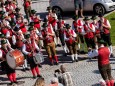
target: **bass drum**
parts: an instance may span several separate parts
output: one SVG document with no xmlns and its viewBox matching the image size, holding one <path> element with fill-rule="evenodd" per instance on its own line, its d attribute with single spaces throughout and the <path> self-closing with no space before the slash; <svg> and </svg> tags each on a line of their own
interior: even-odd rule
<svg viewBox="0 0 115 86">
<path fill-rule="evenodd" d="M 22 52 L 20 50 L 16 49 L 14 50 L 12 50 L 8 52 L 6 56 L 6 60 L 10 68 L 11 67 L 13 69 L 17 69 L 15 68 L 24 64 L 24 56 Z"/>
</svg>

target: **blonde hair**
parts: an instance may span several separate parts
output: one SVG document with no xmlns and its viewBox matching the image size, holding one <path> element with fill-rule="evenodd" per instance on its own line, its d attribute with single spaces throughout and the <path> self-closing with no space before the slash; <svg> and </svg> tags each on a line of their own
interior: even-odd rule
<svg viewBox="0 0 115 86">
<path fill-rule="evenodd" d="M 45 82 L 44 78 L 38 78 L 36 81 L 34 86 L 45 86 Z"/>
</svg>

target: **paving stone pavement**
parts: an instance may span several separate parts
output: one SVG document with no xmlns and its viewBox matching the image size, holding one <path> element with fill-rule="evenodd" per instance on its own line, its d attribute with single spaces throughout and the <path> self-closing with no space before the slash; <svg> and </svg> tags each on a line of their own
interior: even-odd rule
<svg viewBox="0 0 115 86">
<path fill-rule="evenodd" d="M 46 64 L 43 64 L 43 68 L 40 68 L 40 72 L 45 79 L 46 84 L 48 84 L 49 84 L 51 79 L 53 76 L 54 70 L 58 69 L 62 63 L 63 64 L 64 64 L 67 69 L 68 72 L 69 70 L 72 74 L 72 77 L 74 82 L 74 86 L 99 86 L 98 81 L 99 83 L 99 79 L 101 79 L 100 73 L 99 73 L 97 64 L 97 60 L 95 58 L 93 61 L 89 62 L 88 59 L 79 61 L 80 62 L 72 63 L 71 64 L 71 59 L 68 55 L 68 57 L 64 57 L 62 56 L 63 54 L 62 48 L 57 48 L 57 52 L 59 57 L 60 63 L 58 66 L 49 66 L 47 61 L 47 58 L 46 60 Z M 36 80 L 37 79 L 32 79 L 32 76 L 31 71 L 22 72 L 21 69 L 23 68 L 19 67 L 16 70 L 17 76 L 17 80 L 20 81 L 25 81 L 25 83 L 21 85 L 18 86 L 33 86 Z M 38 13 L 44 14 L 46 11 L 46 9 L 49 4 L 48 5 L 48 0 L 40 0 L 42 1 L 38 0 L 39 1 L 35 0 L 34 2 L 33 0 L 32 8 L 36 9 Z M 7 86 L 7 85 L 9 82 L 6 76 L 7 75 L 0 75 L 0 86 Z M 112 74 L 115 80 L 115 58 L 111 58 Z M 87 58 L 87 55 L 79 55 L 80 58 Z M 23 3 L 20 1 L 22 0 L 18 0 L 19 5 L 21 8 Z M 68 19 L 70 20 L 67 20 L 67 22 L 71 24 L 72 19 Z M 23 9 L 21 9 L 22 13 L 24 13 Z M 43 56 L 47 56 L 46 54 Z M 47 86 L 49 85 L 45 85 Z M 114 48 L 115 50 L 115 47 Z M 114 52 L 115 54 L 115 51 Z"/>
</svg>

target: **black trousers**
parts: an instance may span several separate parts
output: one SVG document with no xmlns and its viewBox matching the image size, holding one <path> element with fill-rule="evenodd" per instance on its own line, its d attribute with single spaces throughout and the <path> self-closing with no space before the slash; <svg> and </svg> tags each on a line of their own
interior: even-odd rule
<svg viewBox="0 0 115 86">
<path fill-rule="evenodd" d="M 33 57 L 27 57 L 27 60 L 30 65 L 31 68 L 33 68 L 37 66 L 37 64 L 35 64 Z"/>
<path fill-rule="evenodd" d="M 15 73 L 15 69 L 10 68 L 6 61 L 2 62 L 1 64 L 3 71 L 6 71 L 6 74 Z"/>
<path fill-rule="evenodd" d="M 110 33 L 108 34 L 101 33 L 101 37 L 109 46 L 112 45 L 111 40 Z"/>
<path fill-rule="evenodd" d="M 63 47 L 65 45 L 64 34 L 64 32 L 63 34 L 60 30 L 59 33 L 59 37 Z"/>
<path fill-rule="evenodd" d="M 85 38 L 85 42 L 86 42 L 88 49 L 90 47 L 94 49 L 95 49 L 95 43 L 94 38 Z"/>
</svg>

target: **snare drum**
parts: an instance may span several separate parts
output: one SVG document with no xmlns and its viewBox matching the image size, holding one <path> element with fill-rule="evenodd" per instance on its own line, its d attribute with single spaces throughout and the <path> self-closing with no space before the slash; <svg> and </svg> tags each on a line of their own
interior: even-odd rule
<svg viewBox="0 0 115 86">
<path fill-rule="evenodd" d="M 8 52 L 6 56 L 6 60 L 10 68 L 11 67 L 12 69 L 16 69 L 15 68 L 24 64 L 24 57 L 23 53 L 19 50 L 15 49 L 16 50 L 12 50 Z"/>
<path fill-rule="evenodd" d="M 44 58 L 42 53 L 38 52 L 40 53 L 35 53 L 37 54 L 33 57 L 35 64 L 38 64 L 44 62 Z"/>
</svg>

